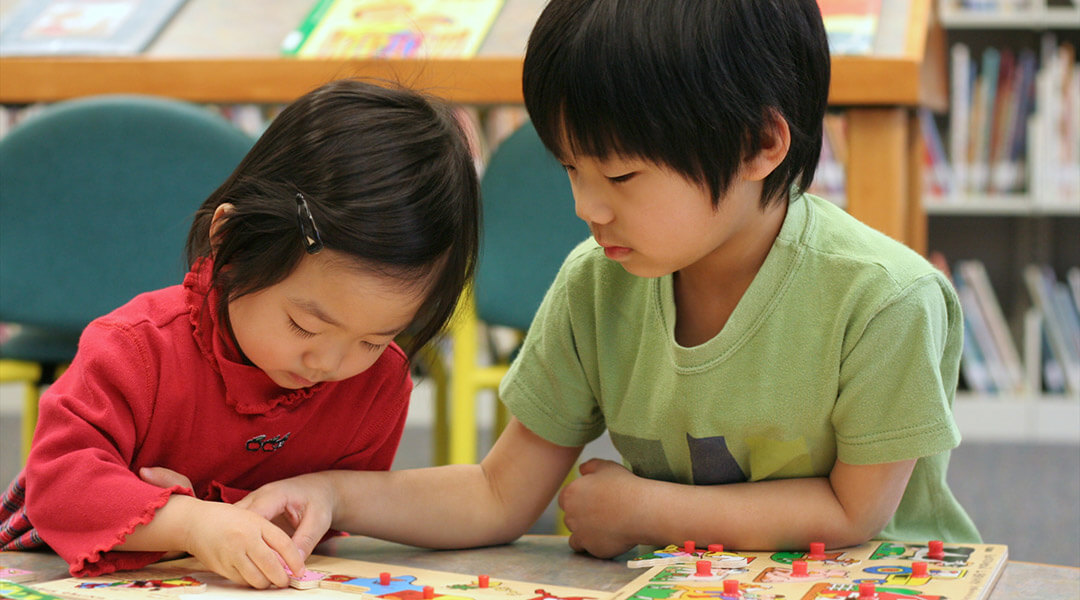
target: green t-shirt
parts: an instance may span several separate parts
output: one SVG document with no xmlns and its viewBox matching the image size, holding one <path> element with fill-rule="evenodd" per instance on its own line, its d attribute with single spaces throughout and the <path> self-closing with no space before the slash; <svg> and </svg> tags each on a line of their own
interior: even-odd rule
<svg viewBox="0 0 1080 600">
<path fill-rule="evenodd" d="M 521 351 L 501 385 L 500 398 L 528 429 L 558 445 L 581 446 L 601 435 L 606 428 L 629 469 L 646 478 L 700 485 L 828 475 L 837 458 L 849 464 L 872 464 L 919 458 L 902 502 L 880 538 L 910 541 L 980 542 L 976 529 L 948 488 L 945 478 L 949 453 L 960 440 L 951 412 L 962 341 L 962 316 L 949 280 L 916 253 L 861 223 L 827 201 L 806 194 L 792 199 L 780 232 L 763 265 L 719 334 L 701 345 L 683 348 L 674 339 L 675 311 L 672 276 L 642 278 L 629 274 L 590 239 L 570 253 L 539 309 Z"/>
</svg>

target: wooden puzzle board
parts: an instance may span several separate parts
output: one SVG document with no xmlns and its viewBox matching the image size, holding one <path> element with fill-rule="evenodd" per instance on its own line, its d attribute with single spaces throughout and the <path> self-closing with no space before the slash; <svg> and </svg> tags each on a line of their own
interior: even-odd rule
<svg viewBox="0 0 1080 600">
<path fill-rule="evenodd" d="M 468 575 L 314 555 L 306 561 L 309 570 L 332 575 L 346 575 L 358 580 L 357 593 L 319 588 L 307 590 L 289 589 L 274 589 L 273 597 L 283 600 L 316 600 L 323 599 L 358 600 L 371 598 L 407 600 L 421 600 L 423 586 L 433 586 L 436 600 L 608 600 L 611 593 L 538 583 L 509 580 L 490 575 L 487 588 L 479 588 L 479 574 Z M 192 600 L 252 600 L 268 593 L 236 584 L 205 569 L 196 558 L 158 563 L 144 570 L 121 572 L 94 578 L 71 578 L 32 584 L 35 590 L 62 597 L 80 600 L 119 600 L 178 599 L 182 597 Z M 126 582 L 183 578 L 189 576 L 207 585 L 204 592 L 186 593 L 183 587 L 148 589 L 125 588 L 118 585 L 101 586 Z M 390 573 L 390 585 L 379 585 L 381 573 Z M 363 587 L 369 588 L 360 594 Z"/>
<path fill-rule="evenodd" d="M 809 560 L 803 552 L 735 552 L 749 560 L 745 568 L 714 569 L 715 576 L 712 580 L 696 575 L 694 561 L 676 565 L 652 566 L 641 576 L 614 594 L 611 600 L 686 600 L 708 598 L 715 600 L 859 600 L 858 583 L 873 582 L 876 586 L 875 600 L 983 600 L 988 598 L 1007 561 L 1007 547 L 1003 545 L 971 544 L 944 544 L 945 558 L 938 560 L 927 558 L 927 544 L 891 542 L 872 542 L 855 547 L 826 551 L 824 560 Z M 723 579 L 739 580 L 740 596 L 723 595 Z M 809 573 L 801 578 L 792 576 L 792 562 L 805 559 Z M 912 562 L 928 563 L 928 576 L 916 578 L 912 575 Z"/>
</svg>

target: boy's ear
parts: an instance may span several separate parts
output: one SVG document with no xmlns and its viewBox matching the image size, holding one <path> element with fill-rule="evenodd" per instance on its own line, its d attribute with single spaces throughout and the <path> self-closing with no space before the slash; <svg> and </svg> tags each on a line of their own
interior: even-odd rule
<svg viewBox="0 0 1080 600">
<path fill-rule="evenodd" d="M 775 111 L 769 111 L 770 120 L 766 128 L 761 134 L 761 146 L 757 154 L 745 160 L 742 166 L 743 178 L 752 181 L 759 181 L 764 179 L 778 167 L 784 159 L 789 151 L 791 142 L 790 131 L 787 121 Z"/>
<path fill-rule="evenodd" d="M 221 227 L 224 223 L 232 214 L 235 210 L 231 203 L 222 203 L 216 208 L 212 218 L 209 230 L 210 245 L 212 253 L 216 253 L 218 247 L 220 242 L 219 235 Z"/>
</svg>

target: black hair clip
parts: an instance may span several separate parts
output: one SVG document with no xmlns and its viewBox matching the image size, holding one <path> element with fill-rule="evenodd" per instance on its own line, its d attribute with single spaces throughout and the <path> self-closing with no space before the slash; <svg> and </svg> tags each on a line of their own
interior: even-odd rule
<svg viewBox="0 0 1080 600">
<path fill-rule="evenodd" d="M 304 196 L 298 192 L 295 197 L 297 206 L 297 217 L 302 236 L 304 240 L 306 252 L 309 254 L 315 254 L 319 252 L 323 249 L 323 244 L 322 240 Z"/>
</svg>

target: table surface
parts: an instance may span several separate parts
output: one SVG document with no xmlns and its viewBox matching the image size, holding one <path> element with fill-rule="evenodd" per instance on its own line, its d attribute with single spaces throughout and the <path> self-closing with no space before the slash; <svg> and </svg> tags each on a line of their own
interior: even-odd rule
<svg viewBox="0 0 1080 600">
<path fill-rule="evenodd" d="M 544 535 L 527 535 L 510 545 L 455 551 L 432 551 L 358 536 L 333 539 L 315 549 L 318 554 L 365 561 L 402 565 L 467 574 L 487 573 L 496 576 L 539 583 L 559 584 L 603 591 L 616 591 L 637 576 L 641 571 L 626 568 L 622 560 L 599 560 L 570 551 L 565 537 Z M 1080 568 L 1021 562 L 1009 562 L 989 600 L 1075 600 L 1080 597 Z M 54 554 L 46 552 L 0 552 L 0 565 L 36 571 L 42 581 L 67 577 L 65 563 Z"/>
</svg>

